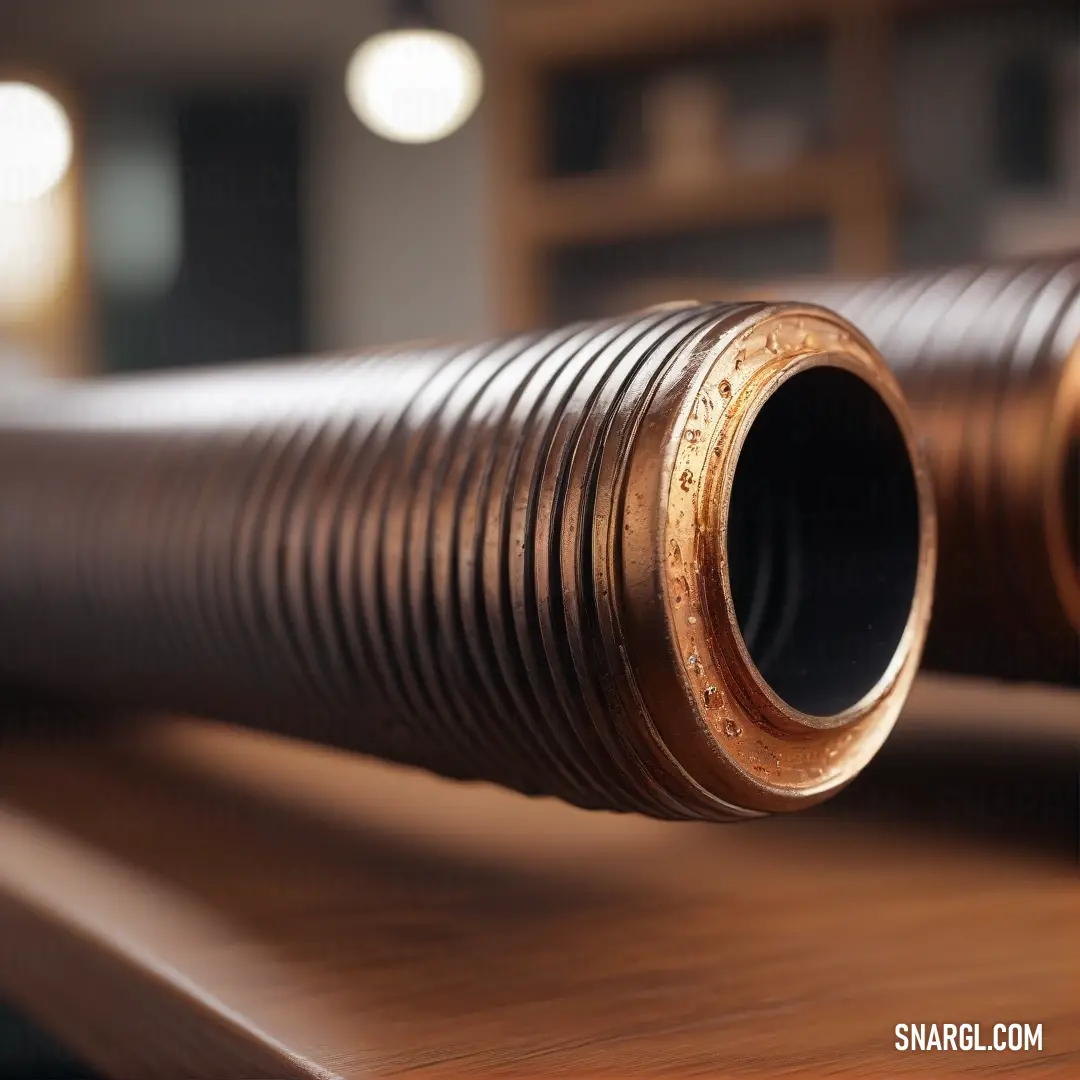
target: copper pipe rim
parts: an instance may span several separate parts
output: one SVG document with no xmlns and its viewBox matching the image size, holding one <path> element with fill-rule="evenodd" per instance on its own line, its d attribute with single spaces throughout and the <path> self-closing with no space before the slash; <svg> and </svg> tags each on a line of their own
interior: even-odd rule
<svg viewBox="0 0 1080 1080">
<path fill-rule="evenodd" d="M 936 520 L 930 481 L 901 389 L 869 344 L 832 315 L 817 307 L 780 305 L 760 316 L 703 368 L 705 376 L 689 394 L 681 423 L 685 425 L 671 469 L 664 535 L 669 571 L 659 579 L 685 684 L 698 715 L 696 724 L 677 722 L 670 710 L 652 709 L 662 738 L 693 777 L 707 787 L 721 787 L 737 795 L 739 804 L 769 811 L 795 809 L 820 800 L 853 778 L 875 754 L 891 730 L 918 667 L 930 619 L 937 546 Z M 902 456 L 890 463 L 906 474 L 917 519 L 913 532 L 912 576 L 901 629 L 871 685 L 846 707 L 822 715 L 804 711 L 783 698 L 759 670 L 744 639 L 733 593 L 728 545 L 733 488 L 747 440 L 768 405 L 784 386 L 796 386 L 809 372 L 843 371 L 866 389 L 867 399 L 882 402 L 899 437 Z M 708 429 L 695 427 L 695 419 L 722 416 L 727 420 Z"/>
<path fill-rule="evenodd" d="M 1044 471 L 1047 480 L 1044 492 L 1044 514 L 1050 566 L 1066 616 L 1080 635 L 1080 339 L 1078 339 L 1064 364 L 1056 400 L 1047 435 L 1047 465 Z"/>
<path fill-rule="evenodd" d="M 930 601 L 927 594 L 920 594 L 914 572 L 910 581 L 907 618 L 892 650 L 892 656 L 873 684 L 851 704 L 836 711 L 808 711 L 781 697 L 759 669 L 748 648 L 732 595 L 730 550 L 726 542 L 723 551 L 714 553 L 722 586 L 724 608 L 731 623 L 737 647 L 755 684 L 765 695 L 770 705 L 775 707 L 778 726 L 800 729 L 823 730 L 844 727 L 870 714 L 891 686 L 913 651 L 918 652 Z M 737 472 L 743 447 L 756 419 L 778 390 L 805 372 L 830 370 L 849 373 L 866 383 L 866 372 L 849 354 L 810 354 L 775 377 L 766 372 L 761 395 L 752 403 L 732 439 L 731 450 Z M 727 537 L 734 474 L 725 488 L 718 531 Z M 902 400 L 897 393 L 889 404 L 892 418 L 902 432 Z M 911 494 L 917 499 L 915 470 L 911 468 Z M 904 433 L 906 448 L 913 454 L 909 431 Z M 912 560 L 912 570 L 917 574 L 918 558 Z M 929 547 L 928 543 L 919 546 L 924 552 Z M 875 389 L 888 402 L 880 387 Z M 926 523 L 928 515 L 922 513 L 922 520 Z M 910 465 L 911 457 L 902 464 Z"/>
</svg>

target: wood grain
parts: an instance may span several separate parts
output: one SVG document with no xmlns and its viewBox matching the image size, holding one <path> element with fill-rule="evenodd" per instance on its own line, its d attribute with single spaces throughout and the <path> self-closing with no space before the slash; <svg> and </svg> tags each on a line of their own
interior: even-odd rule
<svg viewBox="0 0 1080 1080">
<path fill-rule="evenodd" d="M 107 1075 L 122 1077 L 359 1076 L 420 1072 L 426 1076 L 798 1075 L 1080 1075 L 1080 881 L 1076 861 L 1076 763 L 1080 696 L 932 680 L 923 684 L 903 728 L 876 767 L 820 813 L 731 827 L 683 825 L 586 812 L 477 785 L 459 785 L 333 752 L 196 721 L 144 720 L 87 738 L 11 739 L 0 756 L 0 990 Z M 893 1026 L 900 1021 L 1043 1023 L 1042 1054 L 902 1054 L 893 1049 Z M 1021 824 L 1014 831 L 967 828 L 968 818 L 994 822 L 992 812 Z M 962 808 L 933 798 L 932 784 L 961 794 Z M 934 740 L 964 751 L 934 759 Z M 1043 812 L 1031 814 L 1031 791 L 1044 800 Z"/>
</svg>

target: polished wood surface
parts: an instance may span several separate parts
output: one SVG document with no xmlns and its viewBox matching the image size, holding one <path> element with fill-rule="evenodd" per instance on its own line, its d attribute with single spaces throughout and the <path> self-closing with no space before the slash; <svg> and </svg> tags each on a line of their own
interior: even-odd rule
<svg viewBox="0 0 1080 1080">
<path fill-rule="evenodd" d="M 1056 692 L 994 688 L 937 679 L 919 685 L 910 713 L 877 764 L 832 803 L 810 814 L 729 827 L 682 825 L 577 810 L 476 785 L 459 785 L 345 755 L 195 721 L 146 721 L 75 736 L 6 737 L 0 757 L 0 991 L 107 1075 L 122 1077 L 361 1076 L 416 1072 L 423 1076 L 822 1075 L 1080 1075 L 1080 876 L 1077 872 L 1077 748 L 1080 741 L 1080 697 Z M 1043 1053 L 900 1053 L 893 1049 L 895 1023 L 1041 1022 Z"/>
</svg>

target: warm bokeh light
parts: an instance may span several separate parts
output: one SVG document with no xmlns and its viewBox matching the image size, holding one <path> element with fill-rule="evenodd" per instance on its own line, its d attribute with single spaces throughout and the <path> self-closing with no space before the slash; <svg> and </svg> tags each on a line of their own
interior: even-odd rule
<svg viewBox="0 0 1080 1080">
<path fill-rule="evenodd" d="M 453 34 L 429 29 L 403 29 L 376 34 L 360 45 L 349 62 L 346 74 L 346 95 L 357 116 L 372 131 L 388 140 L 407 143 L 426 143 L 444 138 L 459 128 L 474 111 L 482 95 L 482 69 L 476 53 L 468 43 Z"/>
<path fill-rule="evenodd" d="M 0 202 L 25 202 L 42 196 L 62 180 L 71 162 L 73 142 L 71 123 L 65 111 L 57 100 L 40 88 L 24 82 L 0 82 Z"/>
<path fill-rule="evenodd" d="M 71 200 L 63 189 L 40 198 L 19 202 L 0 201 L 0 324 L 31 317 L 58 295 L 70 273 L 74 254 L 74 230 Z"/>
</svg>

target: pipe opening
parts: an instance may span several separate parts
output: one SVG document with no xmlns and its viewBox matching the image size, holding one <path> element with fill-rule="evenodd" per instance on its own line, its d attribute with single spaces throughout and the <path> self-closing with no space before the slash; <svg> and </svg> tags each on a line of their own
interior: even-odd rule
<svg viewBox="0 0 1080 1080">
<path fill-rule="evenodd" d="M 850 372 L 835 367 L 814 367 L 791 376 L 763 405 L 746 436 L 736 466 L 729 508 L 727 544 L 728 572 L 736 617 L 748 652 L 763 679 L 784 702 L 807 715 L 828 717 L 854 706 L 872 690 L 885 673 L 901 641 L 914 601 L 920 554 L 919 504 L 914 472 L 905 439 L 889 407 L 869 384 Z"/>
</svg>

